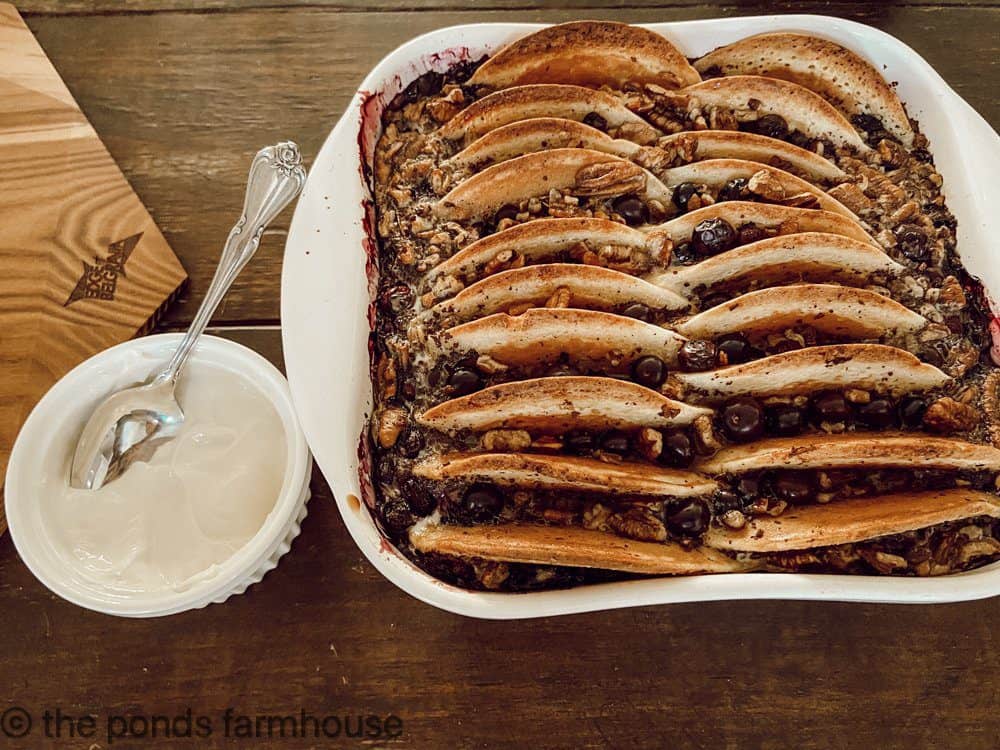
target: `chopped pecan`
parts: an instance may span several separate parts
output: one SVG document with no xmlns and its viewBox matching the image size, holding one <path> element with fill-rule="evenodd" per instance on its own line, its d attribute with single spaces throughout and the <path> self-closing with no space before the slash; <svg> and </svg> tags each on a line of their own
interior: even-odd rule
<svg viewBox="0 0 1000 750">
<path fill-rule="evenodd" d="M 888 574 L 898 569 L 906 569 L 908 565 L 907 561 L 902 557 L 882 551 L 877 551 L 869 549 L 861 549 L 859 553 L 861 557 L 880 573 L 884 574 Z"/>
<path fill-rule="evenodd" d="M 967 302 L 965 294 L 961 284 L 955 276 L 947 276 L 943 281 L 938 296 L 938 300 L 942 306 L 946 306 L 953 311 L 958 311 L 965 307 Z"/>
<path fill-rule="evenodd" d="M 541 514 L 542 519 L 549 523 L 564 525 L 574 525 L 577 521 L 577 514 L 569 510 L 549 507 L 544 509 Z"/>
<path fill-rule="evenodd" d="M 563 447 L 563 441 L 556 437 L 552 436 L 539 436 L 532 441 L 531 446 L 534 449 L 544 451 L 560 451 Z"/>
<path fill-rule="evenodd" d="M 937 432 L 952 432 L 967 431 L 973 429 L 978 422 L 978 410 L 971 406 L 961 403 L 950 397 L 942 397 L 929 406 L 924 416 L 923 421 L 928 428 Z"/>
<path fill-rule="evenodd" d="M 958 563 L 964 565 L 977 557 L 993 555 L 1000 552 L 1000 540 L 990 537 L 986 537 L 981 539 L 971 541 L 962 546 L 961 550 L 958 556 Z"/>
<path fill-rule="evenodd" d="M 747 521 L 745 514 L 739 510 L 731 509 L 724 512 L 720 517 L 722 524 L 731 529 L 741 529 L 746 525 Z"/>
<path fill-rule="evenodd" d="M 642 168 L 630 162 L 619 161 L 615 162 L 610 161 L 583 167 L 576 175 L 574 192 L 579 195 L 589 197 L 604 197 L 621 195 L 642 191 L 645 186 L 646 178 L 645 173 Z"/>
<path fill-rule="evenodd" d="M 510 572 L 509 567 L 506 563 L 488 561 L 483 563 L 475 568 L 478 579 L 486 589 L 493 590 L 499 589 L 509 576 Z"/>
<path fill-rule="evenodd" d="M 789 196 L 780 201 L 780 205 L 796 208 L 819 208 L 819 199 L 812 193 L 808 192 L 804 192 Z"/>
<path fill-rule="evenodd" d="M 570 290 L 566 287 L 558 287 L 545 303 L 545 308 L 565 308 L 569 307 L 571 296 Z"/>
<path fill-rule="evenodd" d="M 961 377 L 973 366 L 978 362 L 980 355 L 980 351 L 976 346 L 966 339 L 961 339 L 956 345 L 950 348 L 945 362 L 942 368 L 950 375 L 957 378 Z"/>
<path fill-rule="evenodd" d="M 464 284 L 460 280 L 453 276 L 449 275 L 441 275 L 433 282 L 431 292 L 436 300 L 442 300 L 454 296 L 464 288 Z"/>
<path fill-rule="evenodd" d="M 531 445 L 532 439 L 529 433 L 523 430 L 514 430 L 496 429 L 485 432 L 480 440 L 484 449 L 491 451 L 495 450 L 506 451 L 518 451 L 523 450 Z"/>
<path fill-rule="evenodd" d="M 376 368 L 376 375 L 381 391 L 386 398 L 391 398 L 395 396 L 397 392 L 397 376 L 395 359 L 386 352 L 379 359 Z"/>
<path fill-rule="evenodd" d="M 382 412 L 379 420 L 378 433 L 378 439 L 379 445 L 383 448 L 390 448 L 395 444 L 407 421 L 407 415 L 405 411 L 399 408 L 389 408 Z"/>
<path fill-rule="evenodd" d="M 510 249 L 506 249 L 499 252 L 486 264 L 483 270 L 483 275 L 491 275 L 503 270 L 524 267 L 524 256 Z"/>
<path fill-rule="evenodd" d="M 871 400 L 871 395 L 869 391 L 855 388 L 849 388 L 844 391 L 844 395 L 847 401 L 857 404 L 868 404 Z"/>
<path fill-rule="evenodd" d="M 483 354 L 478 356 L 476 363 L 476 367 L 481 371 L 488 374 L 494 374 L 504 372 L 509 369 L 508 365 L 499 362 L 488 355 Z"/>
<path fill-rule="evenodd" d="M 646 146 L 656 141 L 657 134 L 655 129 L 643 123 L 624 123 L 618 127 L 615 133 L 616 138 L 627 140 L 642 146 Z"/>
<path fill-rule="evenodd" d="M 639 431 L 637 442 L 637 449 L 641 455 L 651 461 L 657 459 L 662 452 L 663 444 L 663 436 L 658 430 L 647 427 Z"/>
<path fill-rule="evenodd" d="M 655 173 L 668 168 L 673 164 L 674 160 L 672 153 L 660 148 L 651 146 L 641 147 L 631 159 L 640 166 Z"/>
<path fill-rule="evenodd" d="M 700 451 L 705 452 L 713 452 L 721 448 L 722 444 L 715 435 L 711 416 L 705 415 L 701 415 L 694 420 L 693 427 L 695 442 Z"/>
<path fill-rule="evenodd" d="M 751 192 L 766 200 L 773 201 L 782 201 L 785 197 L 785 191 L 781 185 L 769 170 L 760 170 L 751 176 L 747 184 L 747 189 Z"/>
<path fill-rule="evenodd" d="M 582 524 L 584 528 L 591 530 L 597 530 L 606 531 L 608 527 L 608 520 L 612 514 L 611 510 L 600 503 L 595 503 L 584 511 L 582 518 Z"/>
<path fill-rule="evenodd" d="M 631 538 L 644 541 L 664 541 L 667 537 L 666 529 L 662 521 L 645 508 L 633 508 L 621 513 L 613 514 L 607 519 L 607 523 L 613 530 L 622 535 Z"/>
<path fill-rule="evenodd" d="M 860 214 L 871 210 L 875 205 L 856 184 L 845 182 L 830 189 L 828 193 L 831 197 L 837 200 L 850 210 L 856 214 Z"/>
</svg>

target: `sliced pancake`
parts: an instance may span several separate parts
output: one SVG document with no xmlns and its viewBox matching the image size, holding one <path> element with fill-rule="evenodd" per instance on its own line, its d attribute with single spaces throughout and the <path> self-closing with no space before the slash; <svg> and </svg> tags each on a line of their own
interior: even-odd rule
<svg viewBox="0 0 1000 750">
<path fill-rule="evenodd" d="M 498 428 L 517 428 L 546 433 L 562 433 L 572 429 L 594 429 L 660 427 L 689 424 L 699 416 L 712 414 L 711 410 L 674 401 L 657 392 L 631 382 L 604 377 L 560 376 L 518 381 L 492 386 L 481 391 L 447 401 L 431 408 L 418 417 L 418 423 L 443 431 L 473 430 L 478 432 Z"/>
<path fill-rule="evenodd" d="M 746 38 L 711 52 L 694 63 L 695 69 L 704 74 L 717 69 L 724 76 L 744 74 L 772 77 L 794 82 L 823 96 L 848 115 L 866 114 L 879 118 L 884 127 L 908 147 L 912 143 L 913 131 L 903 106 L 893 89 L 873 65 L 853 52 L 833 42 L 811 36 L 793 33 L 769 33 Z"/>
<path fill-rule="evenodd" d="M 526 222 L 485 237 L 470 244 L 431 270 L 428 275 L 431 280 L 444 274 L 466 279 L 479 277 L 491 263 L 507 255 L 517 255 L 532 263 L 550 260 L 583 242 L 594 250 L 606 245 L 626 247 L 646 251 L 650 242 L 649 237 L 643 232 L 607 219 L 583 218 L 549 218 Z"/>
<path fill-rule="evenodd" d="M 818 208 L 856 220 L 855 214 L 838 201 L 807 181 L 783 170 L 755 162 L 738 159 L 724 159 L 720 158 L 696 162 L 666 170 L 660 173 L 660 177 L 666 185 L 672 188 L 682 183 L 704 184 L 713 189 L 720 189 L 727 183 L 736 179 L 750 180 L 756 176 L 767 173 L 769 188 L 777 190 L 779 194 L 786 198 L 808 194 L 814 197 Z M 780 198 L 769 202 L 780 203 Z"/>
<path fill-rule="evenodd" d="M 608 93 L 579 86 L 546 84 L 536 84 L 503 89 L 477 100 L 442 125 L 437 132 L 442 138 L 467 144 L 495 129 L 510 123 L 533 118 L 550 117 L 581 121 L 592 113 L 601 117 L 612 130 L 628 123 L 639 143 L 647 143 L 659 136 L 660 132 L 626 107 L 620 99 Z"/>
<path fill-rule="evenodd" d="M 542 117 L 514 122 L 486 133 L 457 154 L 443 163 L 444 167 L 463 171 L 497 163 L 529 153 L 558 148 L 585 148 L 625 158 L 632 158 L 643 148 L 628 140 L 612 138 L 601 131 L 583 123 L 570 120 L 550 117 Z"/>
<path fill-rule="evenodd" d="M 665 38 L 644 28 L 610 21 L 578 21 L 548 27 L 511 43 L 489 58 L 472 76 L 470 83 L 499 88 L 538 83 L 569 83 L 585 86 L 622 88 L 626 83 L 637 84 L 653 83 L 668 88 L 680 88 L 699 81 L 700 77 L 683 54 Z"/>
<path fill-rule="evenodd" d="M 880 344 L 839 344 L 804 348 L 770 356 L 762 359 L 705 372 L 678 373 L 673 376 L 690 391 L 690 395 L 711 402 L 747 395 L 761 396 L 798 395 L 825 390 L 851 387 L 867 389 L 895 395 L 941 387 L 950 378 L 934 366 L 923 363 L 914 355 L 904 350 Z"/>
<path fill-rule="evenodd" d="M 729 130 L 707 130 L 703 131 L 687 131 L 667 136 L 658 141 L 658 147 L 669 151 L 673 146 L 689 148 L 693 144 L 695 160 L 718 159 L 737 159 L 785 168 L 786 164 L 812 181 L 839 183 L 846 179 L 846 174 L 831 161 L 816 154 L 784 141 L 752 133 Z"/>
<path fill-rule="evenodd" d="M 736 228 L 746 224 L 752 224 L 765 229 L 777 229 L 783 235 L 810 232 L 820 232 L 842 236 L 879 247 L 877 243 L 854 218 L 818 209 L 800 208 L 749 201 L 724 201 L 683 214 L 651 230 L 655 233 L 662 232 L 672 239 L 675 244 L 688 241 L 698 223 L 709 219 L 720 218 Z"/>
<path fill-rule="evenodd" d="M 716 481 L 696 473 L 634 462 L 610 463 L 596 459 L 559 455 L 511 453 L 473 453 L 436 456 L 423 460 L 414 467 L 414 475 L 437 481 L 452 479 L 472 481 L 487 481 L 497 484 L 524 488 L 573 490 L 618 495 L 637 495 L 655 497 L 699 497 L 709 495 L 719 487 Z"/>
<path fill-rule="evenodd" d="M 764 284 L 798 280 L 835 280 L 868 285 L 874 273 L 894 277 L 904 268 L 874 245 L 834 234 L 809 232 L 778 236 L 735 248 L 690 266 L 678 266 L 648 279 L 653 283 L 669 288 L 687 297 L 701 290 L 748 281 Z"/>
<path fill-rule="evenodd" d="M 767 469 L 915 468 L 924 469 L 986 470 L 1000 471 L 1000 450 L 991 446 L 917 433 L 852 432 L 839 434 L 806 435 L 788 438 L 773 438 L 725 448 L 696 464 L 697 470 L 713 474 L 736 474 Z"/>
<path fill-rule="evenodd" d="M 441 336 L 441 346 L 444 351 L 471 351 L 487 355 L 502 364 L 515 367 L 550 363 L 564 357 L 575 363 L 587 363 L 599 370 L 606 369 L 605 365 L 614 364 L 613 369 L 618 370 L 641 356 L 656 356 L 668 364 L 674 363 L 685 338 L 668 329 L 633 318 L 605 312 L 567 308 L 533 308 L 519 315 L 495 314 L 447 329 Z"/>
<path fill-rule="evenodd" d="M 798 550 L 860 542 L 982 516 L 1000 518 L 1000 497 L 966 488 L 951 489 L 850 499 L 823 504 L 800 506 L 788 509 L 778 517 L 760 516 L 749 520 L 745 527 L 737 531 L 715 526 L 711 527 L 704 537 L 704 544 L 713 548 L 737 552 L 765 553 Z"/>
<path fill-rule="evenodd" d="M 851 339 L 878 339 L 921 330 L 928 324 L 927 319 L 890 298 L 868 290 L 829 284 L 798 284 L 782 287 L 773 287 L 750 292 L 718 305 L 674 326 L 676 331 L 689 338 L 713 339 L 727 333 L 764 334 L 804 325 L 823 333 Z"/>
<path fill-rule="evenodd" d="M 689 302 L 676 293 L 619 271 L 593 265 L 557 263 L 536 265 L 505 271 L 485 278 L 464 289 L 454 297 L 435 306 L 430 312 L 460 322 L 500 312 L 509 311 L 516 306 L 542 306 L 554 295 L 564 290 L 569 296 L 568 305 L 572 307 L 606 310 L 636 303 L 644 304 L 652 310 L 682 310 L 689 306 Z"/>
<path fill-rule="evenodd" d="M 589 149 L 564 148 L 528 154 L 491 166 L 462 181 L 435 205 L 434 210 L 439 217 L 452 221 L 475 221 L 490 217 L 502 206 L 519 203 L 533 197 L 547 197 L 550 190 L 556 189 L 578 197 L 609 197 L 634 193 L 669 205 L 672 192 L 649 172 L 627 160 Z"/>
<path fill-rule="evenodd" d="M 737 561 L 716 550 L 706 548 L 686 549 L 679 544 L 636 541 L 608 533 L 579 528 L 522 524 L 467 526 L 441 525 L 429 522 L 415 524 L 409 532 L 410 542 L 418 551 L 494 561 L 607 569 L 638 574 L 677 575 L 744 571 L 753 567 L 752 563 Z"/>
<path fill-rule="evenodd" d="M 762 114 L 777 114 L 784 118 L 790 129 L 800 132 L 811 138 L 825 139 L 840 147 L 848 147 L 864 153 L 868 148 L 850 122 L 834 107 L 819 95 L 800 85 L 775 78 L 751 75 L 737 75 L 707 80 L 684 89 L 683 93 L 695 98 L 700 106 L 716 106 L 737 111 L 756 111 Z"/>
</svg>

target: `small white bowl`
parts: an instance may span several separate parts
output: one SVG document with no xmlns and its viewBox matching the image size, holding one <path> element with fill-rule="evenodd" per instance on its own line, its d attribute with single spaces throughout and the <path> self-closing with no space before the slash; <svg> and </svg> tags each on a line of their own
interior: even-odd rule
<svg viewBox="0 0 1000 750">
<path fill-rule="evenodd" d="M 40 477 L 63 469 L 83 422 L 102 398 L 113 390 L 145 379 L 151 371 L 168 359 L 183 335 L 171 333 L 130 340 L 100 353 L 76 367 L 52 387 L 32 411 L 17 437 L 9 462 L 5 486 L 6 514 L 10 533 L 19 554 L 34 575 L 55 594 L 82 607 L 109 614 L 130 617 L 156 617 L 220 603 L 262 579 L 289 549 L 307 512 L 312 459 L 293 407 L 287 380 L 266 359 L 238 343 L 212 336 L 202 336 L 192 355 L 192 360 L 218 365 L 240 374 L 270 398 L 284 426 L 287 450 L 285 475 L 278 499 L 256 535 L 208 577 L 183 591 L 163 591 L 144 594 L 126 594 L 106 589 L 79 576 L 63 562 L 42 525 L 38 496 Z"/>
</svg>

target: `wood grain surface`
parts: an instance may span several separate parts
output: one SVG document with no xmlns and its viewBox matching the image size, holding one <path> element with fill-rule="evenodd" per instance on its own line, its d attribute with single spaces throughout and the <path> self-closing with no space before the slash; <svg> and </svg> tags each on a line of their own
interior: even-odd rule
<svg viewBox="0 0 1000 750">
<path fill-rule="evenodd" d="M 12 5 L 0 3 L 0 215 L 3 229 L 0 233 L 0 328 L 3 332 L 2 371 L 0 375 L 0 483 L 18 430 L 37 400 L 59 377 L 91 355 L 133 336 L 149 322 L 185 279 L 184 271 L 149 215 Z M 4 514 L 0 506 L 0 534 L 5 529 Z"/>
<path fill-rule="evenodd" d="M 883 748 L 985 750 L 1000 747 L 1000 652 L 996 638 L 1000 599 L 943 606 L 892 606 L 796 602 L 727 602 L 646 608 L 508 623 L 463 619 L 421 604 L 389 584 L 366 562 L 344 528 L 325 483 L 317 473 L 303 532 L 279 567 L 245 595 L 202 610 L 152 622 L 119 620 L 83 611 L 50 595 L 20 562 L 8 536 L 0 539 L 0 714 L 21 706 L 36 719 L 30 738 L 0 748 L 299 748 L 332 747 L 466 748 L 877 749 Z M 292 136 L 313 154 L 366 71 L 396 44 L 421 31 L 476 20 L 561 20 L 585 16 L 652 21 L 788 10 L 792 3 L 739 2 L 716 7 L 687 1 L 647 8 L 645 3 L 565 3 L 562 10 L 539 10 L 519 0 L 490 0 L 490 6 L 517 6 L 506 11 L 458 11 L 449 0 L 408 0 L 405 12 L 387 0 L 293 3 L 170 0 L 141 2 L 30 0 L 22 5 L 35 32 L 194 277 L 189 297 L 172 311 L 170 325 L 182 325 L 194 311 L 241 198 L 246 161 L 260 144 Z M 804 3 L 794 8 L 853 17 L 888 30 L 916 48 L 994 125 L 1000 122 L 996 91 L 1000 9 L 991 3 Z M 278 223 L 218 317 L 227 327 L 214 331 L 249 345 L 280 365 L 280 335 L 276 323 L 283 224 Z M 397 715 L 404 721 L 401 737 L 385 740 L 291 738 L 264 740 L 225 738 L 222 718 L 227 706 L 242 714 Z M 206 739 L 136 738 L 109 742 L 105 733 L 109 716 L 183 715 L 187 708 L 212 720 L 213 735 Z M 75 717 L 94 716 L 95 737 L 46 739 L 38 728 L 43 713 L 58 710 Z"/>
</svg>

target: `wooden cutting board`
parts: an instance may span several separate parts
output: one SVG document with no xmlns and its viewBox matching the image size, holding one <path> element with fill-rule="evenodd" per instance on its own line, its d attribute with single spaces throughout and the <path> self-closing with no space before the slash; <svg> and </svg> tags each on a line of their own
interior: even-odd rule
<svg viewBox="0 0 1000 750">
<path fill-rule="evenodd" d="M 31 409 L 57 379 L 89 356 L 147 329 L 187 278 L 183 268 L 43 51 L 12 5 L 0 3 L 0 479 L 2 483 L 15 436 Z M 0 534 L 6 526 L 0 504 Z"/>
</svg>

